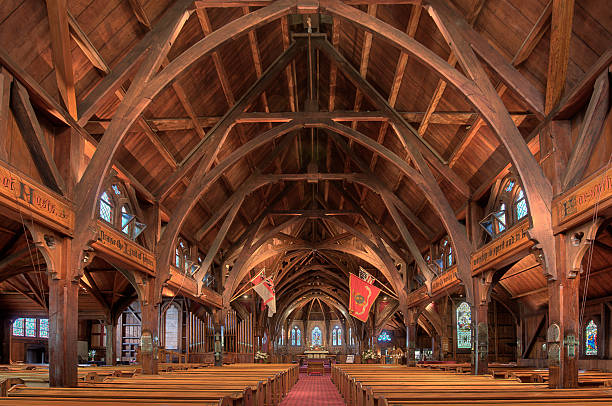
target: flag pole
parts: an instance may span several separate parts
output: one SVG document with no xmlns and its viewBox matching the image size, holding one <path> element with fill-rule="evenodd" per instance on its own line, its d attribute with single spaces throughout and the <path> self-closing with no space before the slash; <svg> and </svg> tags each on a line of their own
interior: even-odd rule
<svg viewBox="0 0 612 406">
<path fill-rule="evenodd" d="M 237 299 L 240 296 L 246 293 L 252 289 L 253 289 L 253 285 L 245 290 L 235 295 L 230 301 L 230 303 Z M 260 276 L 265 270 L 265 266 L 261 271 L 257 273 L 254 277 L 249 280 L 246 285 L 247 285 L 253 282 L 253 280 Z"/>
</svg>

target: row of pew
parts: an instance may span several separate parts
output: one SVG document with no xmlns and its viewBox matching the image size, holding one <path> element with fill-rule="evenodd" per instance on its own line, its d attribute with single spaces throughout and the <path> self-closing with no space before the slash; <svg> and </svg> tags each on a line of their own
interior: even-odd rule
<svg viewBox="0 0 612 406">
<path fill-rule="evenodd" d="M 495 378 L 491 375 L 476 376 L 423 368 L 389 365 L 364 365 L 336 364 L 332 370 L 332 379 L 348 405 L 359 406 L 418 405 L 451 405 L 455 406 L 494 405 L 510 405 L 515 406 L 536 405 L 540 406 L 585 405 L 612 405 L 612 390 L 607 388 L 549 389 L 544 383 L 523 383 L 517 378 Z"/>
<path fill-rule="evenodd" d="M 85 377 L 76 388 L 49 388 L 33 386 L 13 381 L 7 391 L 7 397 L 0 397 L 0 406 L 67 405 L 106 406 L 124 404 L 166 406 L 193 404 L 208 406 L 216 405 L 229 406 L 277 406 L 299 378 L 299 371 L 297 365 L 278 364 L 234 364 L 229 366 L 194 368 L 162 372 L 158 375 L 142 375 L 136 370 L 124 376 L 123 372 L 108 374 L 108 371 L 87 371 Z"/>
<path fill-rule="evenodd" d="M 547 369 L 524 367 L 520 367 L 515 364 L 489 363 L 488 367 L 489 373 L 496 378 L 515 378 L 522 382 L 535 383 L 544 383 L 548 382 L 549 373 Z M 578 382 L 580 387 L 612 387 L 612 373 L 604 372 L 596 370 L 580 370 L 578 374 Z M 471 373 L 472 367 L 470 363 L 456 363 L 449 362 L 445 363 L 427 363 L 417 364 L 418 367 L 423 368 L 436 369 L 451 372 L 467 374 Z"/>
</svg>

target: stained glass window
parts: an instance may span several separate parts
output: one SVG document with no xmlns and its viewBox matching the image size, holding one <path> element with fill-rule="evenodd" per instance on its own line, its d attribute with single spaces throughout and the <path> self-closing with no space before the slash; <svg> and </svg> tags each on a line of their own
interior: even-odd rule
<svg viewBox="0 0 612 406">
<path fill-rule="evenodd" d="M 389 333 L 383 329 L 377 338 L 377 341 L 380 342 L 391 342 L 391 337 Z"/>
<path fill-rule="evenodd" d="M 585 351 L 586 355 L 597 355 L 598 351 L 598 344 L 597 340 L 598 336 L 598 330 L 597 326 L 594 321 L 595 320 L 590 320 L 586 327 L 586 349 Z"/>
<path fill-rule="evenodd" d="M 453 257 L 452 246 L 449 246 L 448 250 L 447 261 L 447 266 L 450 267 L 452 266 L 453 262 Z"/>
<path fill-rule="evenodd" d="M 48 338 L 49 334 L 49 323 L 48 319 L 40 319 L 39 322 L 39 337 L 44 338 Z"/>
<path fill-rule="evenodd" d="M 520 220 L 525 217 L 528 213 L 528 209 L 525 197 L 522 189 L 518 192 L 516 200 L 516 213 L 517 221 Z"/>
<path fill-rule="evenodd" d="M 332 345 L 337 346 L 338 346 L 342 345 L 342 341 L 341 337 L 342 331 L 340 327 L 336 325 L 332 331 Z"/>
<path fill-rule="evenodd" d="M 25 321 L 25 335 L 28 337 L 36 337 L 37 331 L 36 318 L 26 318 Z"/>
<path fill-rule="evenodd" d="M 101 196 L 100 201 L 99 214 L 100 218 L 110 223 L 112 223 L 112 207 L 111 200 L 107 193 L 108 192 L 103 192 Z"/>
<path fill-rule="evenodd" d="M 178 268 L 180 268 L 180 258 L 181 258 L 179 249 L 177 248 L 176 247 L 175 254 L 175 266 Z"/>
<path fill-rule="evenodd" d="M 456 308 L 457 326 L 457 348 L 462 349 L 471 349 L 471 310 L 469 305 L 467 302 L 463 302 Z"/>
<path fill-rule="evenodd" d="M 23 318 L 19 318 L 14 321 L 13 326 L 13 335 L 16 336 L 24 336 L 24 331 L 25 319 Z"/>
<path fill-rule="evenodd" d="M 505 191 L 508 192 L 512 191 L 513 187 L 514 187 L 515 183 L 513 180 L 509 180 L 505 188 Z"/>
<path fill-rule="evenodd" d="M 300 346 L 301 344 L 301 333 L 300 329 L 296 326 L 294 326 L 291 332 L 291 345 L 294 346 Z"/>
<path fill-rule="evenodd" d="M 314 346 L 321 346 L 322 344 L 322 336 L 321 331 L 319 327 L 314 327 L 311 334 L 311 345 Z"/>
</svg>

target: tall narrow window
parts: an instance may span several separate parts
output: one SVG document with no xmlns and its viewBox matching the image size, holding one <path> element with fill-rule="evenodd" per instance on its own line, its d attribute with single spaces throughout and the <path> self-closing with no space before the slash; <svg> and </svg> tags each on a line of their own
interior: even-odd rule
<svg viewBox="0 0 612 406">
<path fill-rule="evenodd" d="M 498 231 L 499 233 L 503 232 L 506 228 L 506 207 L 505 203 L 502 203 L 499 208 L 499 210 L 497 214 L 496 213 Z"/>
<path fill-rule="evenodd" d="M 353 328 L 349 328 L 349 345 L 353 345 L 352 329 Z"/>
<path fill-rule="evenodd" d="M 518 221 L 527 216 L 528 212 L 527 202 L 522 189 L 520 189 L 517 195 L 515 203 L 516 216 L 517 220 Z"/>
<path fill-rule="evenodd" d="M 49 330 L 49 323 L 48 319 L 40 319 L 39 322 L 39 337 L 44 338 L 48 338 Z"/>
<path fill-rule="evenodd" d="M 37 323 L 36 318 L 26 318 L 25 321 L 25 333 L 26 337 L 36 337 L 37 335 Z"/>
<path fill-rule="evenodd" d="M 320 329 L 318 326 L 313 328 L 311 335 L 311 345 L 314 346 L 321 346 L 322 344 L 322 334 Z"/>
<path fill-rule="evenodd" d="M 100 218 L 112 224 L 112 202 L 107 192 L 103 192 L 100 198 L 99 214 Z"/>
<path fill-rule="evenodd" d="M 598 329 L 596 324 L 594 320 L 590 320 L 586 327 L 585 334 L 586 338 L 585 343 L 586 341 L 585 355 L 598 355 Z"/>
<path fill-rule="evenodd" d="M 332 345 L 335 346 L 340 346 L 342 345 L 342 341 L 341 337 L 342 333 L 342 329 L 338 326 L 335 326 L 333 330 L 332 331 Z"/>
<path fill-rule="evenodd" d="M 294 326 L 291 332 L 291 345 L 294 346 L 300 346 L 301 344 L 301 333 L 300 329 L 296 326 Z"/>
<path fill-rule="evenodd" d="M 469 305 L 467 302 L 463 302 L 456 308 L 457 328 L 456 326 L 457 334 L 457 349 L 471 349 L 471 310 Z"/>
</svg>

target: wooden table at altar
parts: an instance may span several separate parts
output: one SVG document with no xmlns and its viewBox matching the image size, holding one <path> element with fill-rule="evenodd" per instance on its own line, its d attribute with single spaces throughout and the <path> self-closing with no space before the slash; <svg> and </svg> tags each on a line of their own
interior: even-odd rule
<svg viewBox="0 0 612 406">
<path fill-rule="evenodd" d="M 313 359 L 323 359 L 328 357 L 329 355 L 329 351 L 325 350 L 306 350 L 308 351 L 304 351 L 304 356 L 305 354 L 306 358 Z"/>
</svg>

